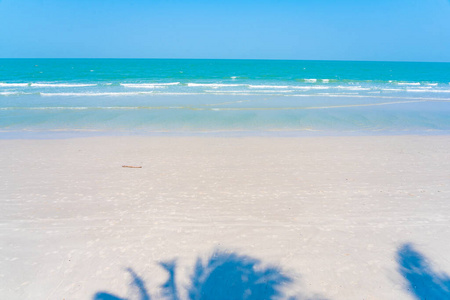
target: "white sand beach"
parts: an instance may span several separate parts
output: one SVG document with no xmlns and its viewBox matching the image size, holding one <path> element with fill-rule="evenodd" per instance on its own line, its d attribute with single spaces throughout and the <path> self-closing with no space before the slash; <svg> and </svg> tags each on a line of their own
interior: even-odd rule
<svg viewBox="0 0 450 300">
<path fill-rule="evenodd" d="M 260 259 L 264 263 L 278 266 L 295 281 L 284 289 L 288 295 L 318 296 L 333 300 L 366 299 L 414 299 L 407 291 L 407 283 L 398 271 L 396 254 L 400 246 L 409 242 L 428 259 L 432 269 L 450 274 L 450 136 L 367 136 L 363 137 L 244 137 L 240 138 L 210 137 L 105 137 L 50 140 L 0 140 L 0 299 L 91 299 L 98 291 L 106 291 L 119 297 L 129 297 L 129 275 L 124 269 L 131 268 L 144 280 L 152 299 L 158 299 L 159 286 L 167 279 L 167 274 L 157 263 L 177 259 L 177 281 L 181 287 L 187 284 L 197 257 L 207 258 L 216 248 Z M 143 168 L 123 168 L 123 164 Z"/>
</svg>

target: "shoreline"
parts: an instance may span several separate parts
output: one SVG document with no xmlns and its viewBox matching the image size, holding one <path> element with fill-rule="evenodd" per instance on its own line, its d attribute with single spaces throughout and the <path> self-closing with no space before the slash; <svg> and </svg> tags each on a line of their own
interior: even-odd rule
<svg viewBox="0 0 450 300">
<path fill-rule="evenodd" d="M 96 138 L 112 138 L 125 137 L 136 138 L 157 138 L 162 137 L 183 138 L 187 137 L 222 138 L 287 138 L 301 138 L 352 137 L 413 136 L 450 136 L 450 131 L 446 130 L 391 130 L 369 131 L 365 130 L 343 131 L 303 130 L 222 130 L 200 131 L 133 131 L 127 130 L 121 131 L 103 130 L 51 130 L 43 131 L 25 130 L 13 131 L 4 130 L 0 132 L 0 140 L 46 140 Z"/>
<path fill-rule="evenodd" d="M 217 249 L 248 255 L 279 267 L 293 278 L 293 284 L 285 289 L 289 295 L 321 296 L 330 299 L 411 299 L 405 280 L 400 274 L 396 254 L 403 245 L 410 243 L 429 260 L 434 270 L 449 274 L 450 229 L 449 136 L 403 136 L 310 137 L 299 138 L 253 137 L 100 137 L 44 140 L 0 140 L 0 161 L 5 171 L 0 174 L 1 190 L 0 234 L 6 243 L 0 249 L 1 262 L 0 293 L 9 299 L 63 298 L 91 299 L 96 292 L 105 290 L 119 296 L 127 296 L 129 277 L 124 268 L 130 267 L 142 278 L 153 296 L 168 276 L 157 263 L 174 259 L 178 262 L 177 281 L 181 287 L 188 282 L 197 258 L 205 258 Z M 126 165 L 143 168 L 122 168 Z"/>
</svg>

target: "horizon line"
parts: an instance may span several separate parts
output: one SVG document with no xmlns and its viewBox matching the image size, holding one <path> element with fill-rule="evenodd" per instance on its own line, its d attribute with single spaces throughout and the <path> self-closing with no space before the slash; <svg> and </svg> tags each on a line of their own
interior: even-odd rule
<svg viewBox="0 0 450 300">
<path fill-rule="evenodd" d="M 269 58 L 165 58 L 137 57 L 133 58 L 127 57 L 0 57 L 1 60 L 6 59 L 25 59 L 47 59 L 60 60 L 69 59 L 83 59 L 90 60 L 88 59 L 123 60 L 239 60 L 280 61 L 312 61 L 335 62 L 384 62 L 417 63 L 450 63 L 450 61 L 420 61 L 398 60 L 364 60 L 330 59 L 291 59 Z"/>
</svg>

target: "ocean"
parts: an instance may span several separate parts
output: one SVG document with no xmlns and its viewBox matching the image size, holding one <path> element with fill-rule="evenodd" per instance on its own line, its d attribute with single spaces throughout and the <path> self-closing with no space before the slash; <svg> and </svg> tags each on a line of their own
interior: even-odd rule
<svg viewBox="0 0 450 300">
<path fill-rule="evenodd" d="M 450 134 L 450 63 L 386 62 L 252 60 L 140 59 L 0 59 L 0 138 L 43 137 L 61 137 L 74 135 L 159 134 L 165 135 L 184 134 L 330 135 L 415 134 Z"/>
</svg>

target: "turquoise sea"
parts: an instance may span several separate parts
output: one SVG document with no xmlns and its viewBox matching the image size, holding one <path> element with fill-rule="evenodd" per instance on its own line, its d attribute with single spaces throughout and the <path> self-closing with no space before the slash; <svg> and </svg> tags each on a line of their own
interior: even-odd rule
<svg viewBox="0 0 450 300">
<path fill-rule="evenodd" d="M 310 61 L 253 60 L 86 59 L 0 59 L 0 138 L 65 136 L 71 135 L 124 134 L 254 134 L 299 135 L 448 134 L 450 130 L 450 63 Z"/>
</svg>

